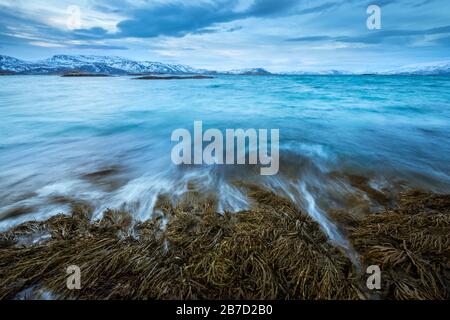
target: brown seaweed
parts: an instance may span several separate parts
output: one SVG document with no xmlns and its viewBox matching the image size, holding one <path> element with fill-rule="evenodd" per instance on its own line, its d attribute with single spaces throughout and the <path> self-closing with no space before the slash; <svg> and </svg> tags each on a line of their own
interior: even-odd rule
<svg viewBox="0 0 450 320">
<path fill-rule="evenodd" d="M 42 222 L 27 222 L 0 235 L 0 300 L 39 296 L 39 292 L 51 292 L 53 298 L 74 299 L 364 299 L 376 297 L 390 299 L 448 299 L 450 279 L 449 263 L 450 249 L 450 196 L 413 191 L 400 194 L 397 205 L 382 212 L 353 216 L 340 211 L 330 215 L 345 233 L 360 256 L 363 268 L 356 267 L 343 250 L 330 242 L 317 223 L 306 214 L 298 210 L 289 200 L 257 186 L 245 186 L 249 197 L 255 201 L 250 210 L 233 213 L 216 214 L 214 197 L 196 192 L 194 188 L 173 204 L 169 196 L 161 195 L 156 206 L 159 215 L 144 222 L 135 223 L 126 211 L 107 210 L 101 220 L 91 221 L 91 209 L 88 205 L 74 204 L 70 215 L 58 215 Z M 365 266 L 378 264 L 382 271 L 382 289 L 374 293 L 365 288 Z M 66 267 L 77 264 L 81 270 L 81 290 L 66 289 Z M 52 236 L 39 242 L 28 245 L 21 244 L 19 240 L 23 235 L 46 231 Z"/>
<path fill-rule="evenodd" d="M 340 249 L 330 244 L 318 225 L 305 214 L 294 209 L 293 205 L 269 192 L 254 188 L 250 194 L 256 201 L 254 209 L 235 213 L 217 214 L 214 210 L 214 199 L 204 199 L 194 192 L 188 194 L 175 205 L 170 204 L 167 198 L 162 197 L 158 204 L 164 215 L 132 226 L 130 216 L 125 212 L 108 210 L 102 219 L 91 223 L 89 210 L 85 208 L 74 208 L 72 214 L 55 216 L 44 222 L 29 222 L 2 234 L 0 238 L 9 239 L 9 244 L 0 249 L 0 298 L 12 299 L 28 288 L 38 288 L 50 291 L 59 298 L 102 299 L 116 298 L 125 299 L 351 299 L 360 298 L 360 292 L 352 282 L 352 264 Z M 13 246 L 17 233 L 46 229 L 52 238 L 31 246 Z M 73 264 L 78 265 L 82 273 L 82 290 L 67 290 L 66 285 L 66 267 Z M 161 227 L 163 218 L 168 220 L 166 227 Z"/>
</svg>

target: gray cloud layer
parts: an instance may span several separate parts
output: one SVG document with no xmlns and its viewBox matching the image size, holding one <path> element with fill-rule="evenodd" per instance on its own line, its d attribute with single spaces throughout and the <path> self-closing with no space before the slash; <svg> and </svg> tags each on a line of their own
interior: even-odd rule
<svg viewBox="0 0 450 320">
<path fill-rule="evenodd" d="M 56 53 L 77 53 L 81 51 L 97 54 L 110 51 L 133 58 L 150 57 L 180 63 L 193 63 L 200 67 L 214 68 L 218 63 L 238 67 L 244 65 L 264 66 L 273 65 L 278 68 L 302 64 L 329 64 L 335 67 L 335 63 L 365 65 L 367 61 L 364 56 L 371 55 L 371 61 L 381 64 L 395 62 L 393 58 L 386 60 L 382 55 L 387 52 L 394 52 L 398 62 L 450 58 L 449 54 L 450 20 L 450 3 L 446 0 L 251 0 L 63 0 L 56 5 L 42 0 L 36 3 L 25 6 L 20 2 L 0 6 L 0 45 L 4 54 L 30 56 L 34 52 L 41 56 Z M 70 30 L 63 24 L 67 17 L 66 6 L 78 3 L 83 13 L 82 29 Z M 366 29 L 367 9 L 368 4 L 376 4 L 382 7 L 383 27 L 380 31 Z"/>
</svg>

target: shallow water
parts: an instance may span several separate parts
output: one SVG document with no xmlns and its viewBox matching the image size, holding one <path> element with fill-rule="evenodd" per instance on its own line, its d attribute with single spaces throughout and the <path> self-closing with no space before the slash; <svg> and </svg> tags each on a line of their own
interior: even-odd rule
<svg viewBox="0 0 450 320">
<path fill-rule="evenodd" d="M 441 192 L 450 192 L 450 77 L 339 76 L 219 76 L 214 79 L 158 81 L 136 81 L 126 77 L 94 78 L 64 78 L 53 76 L 0 76 L 0 115 L 2 122 L 0 129 L 0 230 L 30 219 L 44 219 L 59 212 L 67 212 L 71 199 L 87 201 L 93 205 L 97 216 L 106 208 L 124 207 L 132 211 L 137 220 L 150 218 L 158 194 L 167 193 L 174 199 L 194 185 L 196 189 L 213 194 L 218 198 L 218 210 L 240 210 L 250 206 L 244 192 L 233 183 L 242 180 L 262 184 L 288 197 L 318 220 L 332 238 L 335 231 L 326 217 L 325 210 L 341 206 L 344 195 L 355 191 L 342 172 L 368 176 L 371 187 L 377 190 L 410 186 Z M 280 173 L 275 176 L 259 176 L 259 171 L 250 166 L 176 166 L 171 163 L 170 152 L 175 143 L 170 141 L 171 132 L 178 127 L 192 130 L 194 120 L 203 120 L 203 128 L 256 128 L 279 128 L 281 154 Z"/>
</svg>

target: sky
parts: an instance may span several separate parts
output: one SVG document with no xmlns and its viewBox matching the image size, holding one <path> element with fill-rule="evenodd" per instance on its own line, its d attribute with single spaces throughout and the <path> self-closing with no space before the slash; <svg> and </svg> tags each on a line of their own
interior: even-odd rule
<svg viewBox="0 0 450 320">
<path fill-rule="evenodd" d="M 450 61 L 450 0 L 280 0 L 122 0 L 0 0 L 0 54 L 27 60 L 41 60 L 56 54 L 112 55 L 138 60 L 185 64 L 193 67 L 220 70 L 261 67 L 273 72 L 292 71 L 317 71 L 333 69 L 358 72 L 387 70 L 401 66 L 435 62 Z M 380 29 L 368 29 L 366 21 L 372 15 L 366 11 L 370 5 L 377 5 L 381 11 Z"/>
</svg>

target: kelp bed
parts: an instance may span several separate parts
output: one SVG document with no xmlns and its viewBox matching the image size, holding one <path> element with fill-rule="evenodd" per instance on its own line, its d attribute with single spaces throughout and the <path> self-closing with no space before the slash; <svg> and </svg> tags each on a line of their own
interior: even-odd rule
<svg viewBox="0 0 450 320">
<path fill-rule="evenodd" d="M 135 224 L 127 212 L 107 210 L 101 220 L 91 221 L 91 208 L 84 203 L 73 203 L 71 215 L 58 215 L 42 222 L 27 222 L 0 235 L 0 299 L 41 298 L 48 292 L 51 298 L 62 299 L 370 299 L 377 298 L 400 299 L 448 299 L 450 295 L 450 196 L 411 191 L 399 195 L 398 205 L 380 212 L 361 215 L 347 214 L 343 209 L 330 213 L 357 253 L 362 264 L 355 263 L 348 258 L 349 252 L 330 243 L 316 222 L 299 210 L 288 200 L 254 186 L 247 189 L 249 197 L 254 200 L 253 208 L 247 211 L 219 214 L 214 212 L 215 200 L 191 191 L 174 205 L 167 197 L 161 196 L 157 205 L 160 214 L 147 221 Z M 382 271 L 382 290 L 371 291 L 366 288 L 366 265 L 378 264 Z M 66 289 L 66 267 L 77 264 L 81 271 L 81 290 Z M 38 236 L 42 240 L 33 242 Z"/>
</svg>

